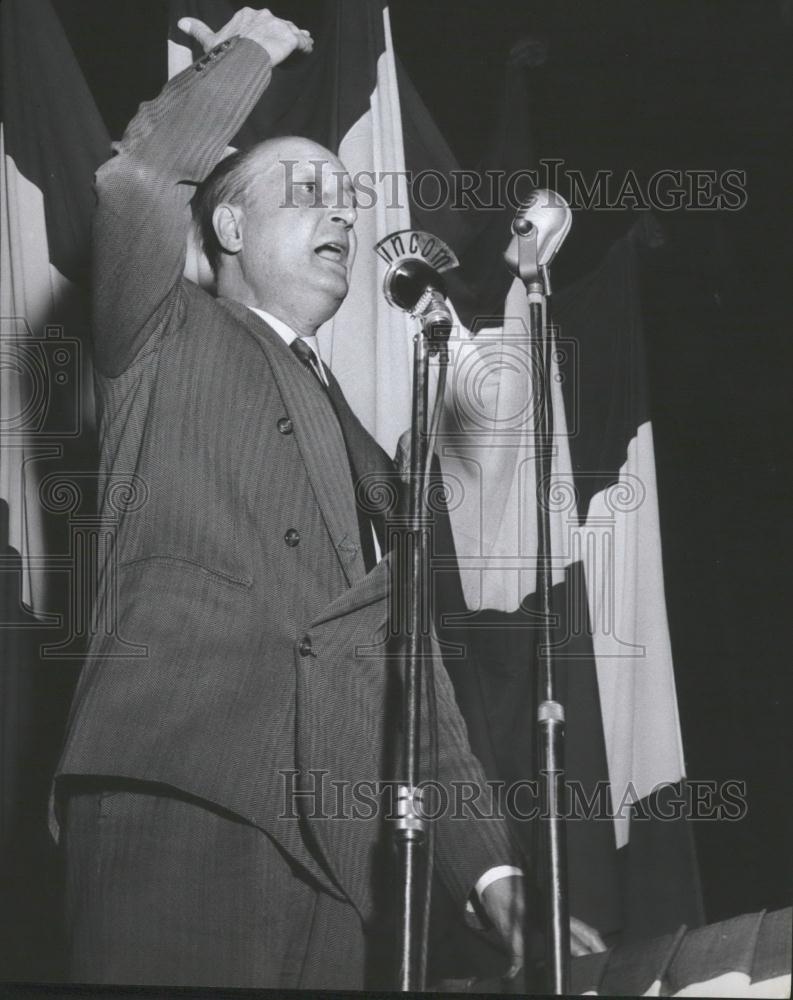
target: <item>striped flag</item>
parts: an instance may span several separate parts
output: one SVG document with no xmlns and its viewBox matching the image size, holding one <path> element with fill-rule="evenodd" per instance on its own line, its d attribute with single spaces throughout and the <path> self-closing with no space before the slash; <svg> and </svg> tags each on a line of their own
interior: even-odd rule
<svg viewBox="0 0 793 1000">
<path fill-rule="evenodd" d="M 7 503 L 8 537 L 4 542 L 22 556 L 21 598 L 26 606 L 42 616 L 51 609 L 51 557 L 56 554 L 52 520 L 38 492 L 43 476 L 74 463 L 90 439 L 95 418 L 86 332 L 86 316 L 79 286 L 86 266 L 94 171 L 109 153 L 109 139 L 50 0 L 10 0 L 2 5 L 2 84 L 0 134 L 0 481 L 0 503 Z"/>
<path fill-rule="evenodd" d="M 302 134 L 338 152 L 361 189 L 373 186 L 376 198 L 359 197 L 358 250 L 348 300 L 321 332 L 321 347 L 361 420 L 391 454 L 409 419 L 412 321 L 386 305 L 381 291 L 386 263 L 369 249 L 389 234 L 412 226 L 438 234 L 459 255 L 463 266 L 447 276 L 457 323 L 451 341 L 452 368 L 438 452 L 444 475 L 451 537 L 438 532 L 434 591 L 447 662 L 475 748 L 491 776 L 510 782 L 530 775 L 534 764 L 533 693 L 537 623 L 534 604 L 537 536 L 532 431 L 533 370 L 524 290 L 508 273 L 500 259 L 509 239 L 510 210 L 486 213 L 421 204 L 406 177 L 429 169 L 449 178 L 458 165 L 393 52 L 387 6 L 338 0 L 315 8 L 315 53 L 279 69 L 235 146 L 281 134 Z M 634 246 L 626 239 L 615 246 L 598 272 L 557 296 L 553 315 L 559 331 L 552 389 L 555 430 L 552 485 L 556 657 L 568 719 L 567 772 L 590 795 L 602 783 L 615 818 L 568 823 L 572 911 L 607 932 L 623 930 L 630 936 L 663 932 L 682 919 L 695 924 L 700 915 L 696 873 L 687 826 L 644 818 L 660 784 L 680 786 L 684 767 L 664 601 L 651 431 L 644 401 L 640 319 Z M 509 169 L 528 166 L 524 133 L 509 124 L 520 120 L 521 68 L 509 66 L 507 92 L 489 161 Z M 233 11 L 223 0 L 172 0 L 168 72 L 182 70 L 194 57 L 176 23 L 181 16 L 196 16 L 217 30 Z M 303 22 L 286 2 L 273 12 Z"/>
<path fill-rule="evenodd" d="M 46 802 L 82 644 L 87 607 L 81 598 L 86 580 L 74 542 L 72 515 L 93 511 L 96 480 L 93 398 L 86 316 L 81 288 L 87 258 L 94 169 L 109 156 L 109 139 L 50 0 L 6 0 L 0 8 L 0 417 L 0 825 L 2 923 L 5 929 L 0 952 L 4 978 L 57 979 L 61 973 L 51 935 L 40 936 L 61 903 L 58 859 L 46 829 Z M 56 646 L 72 663 L 47 661 L 47 650 Z"/>
</svg>

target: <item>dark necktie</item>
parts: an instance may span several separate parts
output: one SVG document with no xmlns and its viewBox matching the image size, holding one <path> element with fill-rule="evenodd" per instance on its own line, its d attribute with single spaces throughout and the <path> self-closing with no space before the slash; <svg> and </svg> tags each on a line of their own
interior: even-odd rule
<svg viewBox="0 0 793 1000">
<path fill-rule="evenodd" d="M 374 475 L 393 480 L 393 466 L 387 455 L 362 427 L 350 408 L 337 381 L 329 370 L 324 369 L 328 380 L 326 385 L 320 374 L 320 363 L 314 351 L 302 338 L 297 337 L 290 345 L 291 350 L 312 373 L 326 394 L 337 417 L 349 459 L 355 499 L 362 553 L 367 573 L 377 563 L 371 529 L 376 529 L 382 552 L 386 552 L 386 541 L 383 515 L 362 509 L 358 486 L 359 481 Z"/>
</svg>

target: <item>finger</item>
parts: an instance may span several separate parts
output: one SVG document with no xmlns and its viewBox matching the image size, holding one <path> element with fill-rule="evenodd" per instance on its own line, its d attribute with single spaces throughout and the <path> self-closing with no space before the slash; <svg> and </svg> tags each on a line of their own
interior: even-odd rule
<svg viewBox="0 0 793 1000">
<path fill-rule="evenodd" d="M 571 942 L 574 940 L 585 949 L 585 953 L 599 953 L 606 951 L 606 946 L 598 932 L 587 924 L 574 918 L 571 918 Z"/>
<path fill-rule="evenodd" d="M 513 979 L 523 969 L 523 962 L 522 958 L 514 958 L 508 970 L 503 978 L 508 979 Z"/>
<path fill-rule="evenodd" d="M 297 49 L 304 52 L 309 52 L 313 50 L 313 46 L 314 44 L 313 39 L 309 32 L 301 30 L 297 34 L 296 40 L 297 42 Z"/>
<path fill-rule="evenodd" d="M 184 17 L 179 20 L 177 24 L 178 28 L 186 34 L 196 39 L 203 48 L 207 49 L 212 47 L 215 35 L 209 27 L 203 22 L 196 18 Z"/>
<path fill-rule="evenodd" d="M 587 948 L 574 936 L 572 936 L 570 946 L 571 955 L 574 957 L 581 957 L 587 955 L 589 952 Z"/>
<path fill-rule="evenodd" d="M 591 928 L 587 928 L 586 933 L 581 935 L 581 939 L 591 954 L 600 953 L 607 951 L 607 946 L 598 933 Z"/>
</svg>

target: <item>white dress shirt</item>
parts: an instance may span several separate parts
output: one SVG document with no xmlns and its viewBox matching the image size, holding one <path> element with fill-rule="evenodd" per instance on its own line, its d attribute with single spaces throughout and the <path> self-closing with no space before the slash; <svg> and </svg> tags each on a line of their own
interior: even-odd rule
<svg viewBox="0 0 793 1000">
<path fill-rule="evenodd" d="M 274 329 L 284 342 L 289 345 L 299 336 L 288 324 L 262 309 L 250 306 L 250 308 Z M 306 344 L 311 347 L 318 360 L 319 366 L 318 373 L 325 385 L 329 384 L 324 370 L 317 335 L 302 337 Z"/>
</svg>

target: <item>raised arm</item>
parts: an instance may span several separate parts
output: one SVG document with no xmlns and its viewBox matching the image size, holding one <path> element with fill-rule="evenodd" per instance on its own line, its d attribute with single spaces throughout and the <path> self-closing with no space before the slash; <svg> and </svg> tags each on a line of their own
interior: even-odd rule
<svg viewBox="0 0 793 1000">
<path fill-rule="evenodd" d="M 207 54 L 168 83 L 157 98 L 142 105 L 119 143 L 115 144 L 116 155 L 99 169 L 96 177 L 97 203 L 93 227 L 93 319 L 96 365 L 101 372 L 112 377 L 124 371 L 154 338 L 161 336 L 178 308 L 190 220 L 189 204 L 196 183 L 201 182 L 218 162 L 270 80 L 272 68 L 296 50 L 311 51 L 310 35 L 268 12 L 242 9 L 216 34 L 196 19 L 184 18 L 179 26 L 198 40 Z"/>
</svg>

